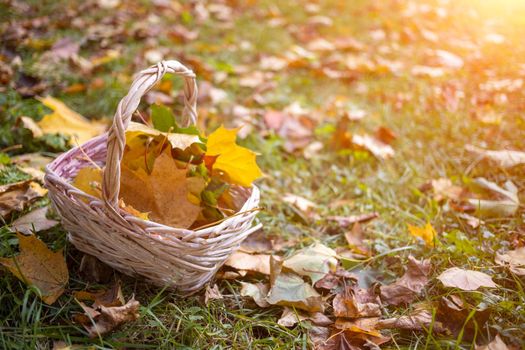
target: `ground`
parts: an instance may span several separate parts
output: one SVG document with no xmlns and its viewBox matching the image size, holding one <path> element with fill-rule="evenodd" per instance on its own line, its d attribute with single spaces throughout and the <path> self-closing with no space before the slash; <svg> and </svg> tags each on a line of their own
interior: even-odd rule
<svg viewBox="0 0 525 350">
<path fill-rule="evenodd" d="M 380 346 L 385 349 L 469 349 L 492 340 L 498 333 L 509 346 L 525 347 L 525 280 L 494 261 L 495 255 L 525 245 L 525 212 L 522 205 L 511 215 L 483 217 L 481 223 L 470 225 L 448 198 L 436 198 L 428 184 L 435 179 L 450 179 L 453 184 L 469 189 L 480 176 L 500 185 L 512 180 L 521 195 L 525 186 L 524 165 L 505 168 L 465 149 L 466 144 L 493 150 L 525 150 L 525 100 L 523 96 L 525 17 L 518 15 L 525 7 L 520 1 L 463 0 L 459 1 L 406 0 L 370 1 L 231 1 L 203 3 L 167 1 L 99 1 L 13 2 L 0 3 L 1 32 L 0 73 L 0 149 L 8 157 L 36 151 L 48 155 L 68 149 L 64 137 L 52 134 L 35 140 L 20 124 L 20 115 L 38 120 L 49 111 L 34 97 L 52 95 L 86 117 L 96 119 L 111 117 L 120 98 L 127 92 L 133 73 L 163 58 L 178 59 L 194 69 L 200 82 L 199 125 L 209 132 L 222 124 L 229 126 L 245 125 L 239 142 L 259 153 L 258 162 L 265 175 L 257 184 L 262 192 L 262 211 L 258 217 L 266 235 L 279 242 L 274 254 L 286 256 L 317 241 L 339 250 L 343 267 L 360 276 L 363 287 L 390 283 L 403 274 L 409 254 L 419 259 L 431 259 L 432 277 L 418 300 L 434 303 L 451 294 L 461 297 L 475 325 L 464 320 L 455 331 L 446 333 L 391 330 L 392 341 Z M 97 287 L 78 274 L 81 254 L 66 240 L 66 232 L 59 227 L 37 234 L 53 249 L 65 248 L 71 278 L 66 292 L 53 306 L 42 303 L 34 289 L 29 289 L 6 270 L 0 270 L 0 345 L 9 349 L 46 349 L 58 341 L 97 348 L 264 349 L 313 348 L 308 321 L 289 329 L 277 324 L 282 307 L 259 308 L 240 296 L 239 280 L 217 280 L 223 299 L 204 304 L 202 292 L 187 298 L 149 285 L 143 280 L 121 276 L 123 293 L 141 301 L 140 318 L 103 337 L 89 339 L 82 327 L 72 321 L 72 314 L 81 311 L 72 292 Z M 365 224 L 363 245 L 371 251 L 369 260 L 349 253 L 344 235 L 348 230 L 327 217 L 363 214 L 377 212 L 379 217 Z M 467 291 L 445 287 L 436 277 L 450 266 L 488 273 L 499 287 Z M 396 136 L 390 143 L 395 154 L 386 157 L 355 146 L 351 135 L 373 134 L 379 127 Z M 10 256 L 17 250 L 17 238 L 6 226 L 24 213 L 47 202 L 45 198 L 9 218 L 1 230 L 0 256 Z M 408 225 L 422 226 L 430 222 L 437 232 L 436 241 L 426 245 L 409 234 Z M 7 160 L 0 174 L 0 182 L 5 185 L 28 177 Z M 173 77 L 173 86 L 152 97 L 182 110 L 175 92 L 182 84 Z M 282 199 L 287 192 L 307 199 L 317 205 L 307 214 Z M 382 317 L 393 317 L 408 313 L 413 305 L 383 306 Z M 295 120 L 288 128 L 272 127 L 272 121 Z M 54 44 L 67 37 L 62 50 Z M 254 281 L 263 277 L 253 276 L 244 281 Z M 147 103 L 139 108 L 147 115 Z"/>
</svg>

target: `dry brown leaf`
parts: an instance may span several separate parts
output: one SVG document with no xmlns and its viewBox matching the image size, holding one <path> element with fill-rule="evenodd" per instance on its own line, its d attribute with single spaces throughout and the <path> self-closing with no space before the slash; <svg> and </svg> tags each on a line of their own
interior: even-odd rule
<svg viewBox="0 0 525 350">
<path fill-rule="evenodd" d="M 258 272 L 266 275 L 270 275 L 270 255 L 266 254 L 250 254 L 239 251 L 232 254 L 225 263 L 225 266 L 231 267 L 238 270 L 245 270 L 254 272 Z"/>
<path fill-rule="evenodd" d="M 134 171 L 124 166 L 122 167 L 121 186 L 121 196 L 125 203 L 142 212 L 147 212 L 151 220 L 171 227 L 188 228 L 194 223 L 201 211 L 201 207 L 187 200 L 190 193 L 200 193 L 204 189 L 205 183 L 203 178 L 197 177 L 186 177 L 187 170 L 178 168 L 174 159 L 168 153 L 164 152 L 155 159 L 153 171 L 148 175 L 141 167 Z"/>
<path fill-rule="evenodd" d="M 258 230 L 247 237 L 241 244 L 240 250 L 247 253 L 259 253 L 270 252 L 274 249 L 274 245 L 273 240 L 271 240 L 263 230 Z"/>
<path fill-rule="evenodd" d="M 370 318 L 362 318 L 351 321 L 341 320 L 343 319 L 336 320 L 335 326 L 329 339 L 319 349 L 326 350 L 356 350 L 369 348 L 372 349 L 377 349 L 379 345 L 389 342 L 391 338 L 383 336 L 376 328 L 379 319 L 375 316 Z"/>
<path fill-rule="evenodd" d="M 301 250 L 290 257 L 284 260 L 282 266 L 302 276 L 308 276 L 314 284 L 325 276 L 330 271 L 335 271 L 338 262 L 336 257 L 337 255 L 335 251 L 319 243 Z"/>
<path fill-rule="evenodd" d="M 508 150 L 498 150 L 500 151 L 492 150 L 488 150 L 484 149 L 471 145 L 466 145 L 465 148 L 468 151 L 478 155 L 495 162 L 500 166 L 504 168 L 515 167 L 513 166 L 525 164 L 525 152 L 520 151 Z"/>
<path fill-rule="evenodd" d="M 6 267 L 20 280 L 28 285 L 35 285 L 40 291 L 42 300 L 48 304 L 53 304 L 64 291 L 65 286 L 69 280 L 68 269 L 62 251 L 54 252 L 49 249 L 46 244 L 33 235 L 26 236 L 21 234 L 16 234 L 19 240 L 20 254 L 11 258 L 0 258 L 0 263 Z"/>
<path fill-rule="evenodd" d="M 447 178 L 440 178 L 431 181 L 431 185 L 433 192 L 434 199 L 439 202 L 445 199 L 460 200 L 465 197 L 466 191 L 461 187 L 453 184 L 451 180 Z"/>
<path fill-rule="evenodd" d="M 352 143 L 357 146 L 369 151 L 371 153 L 377 158 L 382 160 L 387 159 L 393 157 L 395 153 L 393 148 L 389 145 L 384 143 L 377 139 L 369 135 L 366 134 L 362 135 L 352 135 Z"/>
<path fill-rule="evenodd" d="M 254 284 L 244 282 L 240 282 L 242 287 L 240 292 L 241 296 L 246 297 L 251 297 L 258 306 L 264 308 L 268 307 L 271 305 L 267 302 L 266 298 L 270 288 L 268 284 L 259 282 Z"/>
<path fill-rule="evenodd" d="M 379 320 L 377 326 L 378 329 L 400 329 L 416 331 L 427 331 L 432 327 L 432 331 L 440 333 L 445 331 L 445 329 L 441 323 L 434 320 L 432 314 L 431 306 L 427 303 L 420 303 L 414 306 L 414 310 L 407 314 L 399 317 Z"/>
<path fill-rule="evenodd" d="M 284 307 L 283 312 L 277 323 L 282 326 L 287 327 L 292 327 L 299 323 L 303 321 L 309 321 L 315 325 L 320 326 L 325 326 L 329 325 L 333 323 L 327 316 L 319 312 L 312 313 L 310 314 L 306 314 L 303 312 L 286 307 Z"/>
<path fill-rule="evenodd" d="M 43 189 L 39 184 L 30 180 L 29 180 L 19 182 L 0 186 L 0 215 L 4 220 L 14 211 L 21 211 L 37 199 L 43 196 L 47 193 L 47 190 Z"/>
<path fill-rule="evenodd" d="M 224 298 L 219 289 L 217 284 L 214 284 L 212 288 L 208 284 L 205 289 L 205 293 L 204 298 L 205 305 L 209 305 L 210 300 L 220 300 Z"/>
<path fill-rule="evenodd" d="M 32 118 L 25 116 L 21 116 L 20 119 L 21 122 L 23 127 L 31 131 L 33 137 L 37 138 L 43 136 L 43 132 L 39 125 Z"/>
<path fill-rule="evenodd" d="M 273 305 L 290 306 L 310 312 L 324 312 L 324 307 L 322 297 L 319 293 L 308 284 L 304 282 L 301 277 L 291 273 L 279 273 L 273 282 L 267 298 L 268 303 Z"/>
<path fill-rule="evenodd" d="M 408 304 L 415 300 L 419 295 L 428 282 L 428 277 L 431 268 L 430 259 L 420 261 L 409 255 L 407 268 L 405 273 L 402 277 L 398 279 L 392 284 L 380 287 L 382 301 L 391 305 L 398 305 L 404 303 Z"/>
<path fill-rule="evenodd" d="M 42 155 L 38 153 L 29 153 L 27 154 L 19 155 L 11 158 L 12 162 L 18 166 L 22 171 L 32 176 L 39 181 L 43 181 L 45 175 L 44 170 L 45 166 L 51 162 L 53 158 Z"/>
<path fill-rule="evenodd" d="M 337 294 L 333 300 L 334 315 L 337 317 L 353 318 L 381 316 L 381 309 L 379 297 L 375 295 L 372 289 L 366 289 L 347 286 L 344 291 L 344 292 Z"/>
<path fill-rule="evenodd" d="M 384 126 L 381 126 L 376 129 L 375 136 L 375 138 L 384 143 L 389 145 L 390 144 L 397 139 L 397 135 L 390 129 Z"/>
<path fill-rule="evenodd" d="M 493 195 L 494 199 L 485 199 L 471 198 L 466 201 L 475 208 L 477 215 L 484 217 L 502 217 L 513 216 L 519 208 L 520 204 L 517 187 L 510 181 L 508 181 L 501 187 L 495 183 L 487 180 L 484 178 L 476 178 L 473 182 L 485 190 L 489 191 Z"/>
<path fill-rule="evenodd" d="M 519 276 L 525 276 L 525 247 L 521 247 L 517 249 L 509 251 L 503 254 L 496 253 L 495 262 L 500 265 L 504 266 L 508 266 L 511 272 Z"/>
<path fill-rule="evenodd" d="M 366 256 L 370 256 L 371 254 L 369 247 L 364 244 L 363 240 L 365 239 L 363 227 L 357 221 L 354 225 L 350 231 L 346 231 L 344 235 L 349 247 L 353 252 Z"/>
<path fill-rule="evenodd" d="M 492 280 L 491 276 L 481 272 L 472 270 L 465 270 L 457 267 L 453 267 L 446 270 L 440 274 L 437 278 L 442 282 L 445 287 L 449 287 L 458 288 L 462 290 L 471 291 L 476 290 L 481 287 L 495 288 L 499 287 Z"/>
<path fill-rule="evenodd" d="M 108 333 L 125 323 L 133 321 L 139 318 L 139 311 L 140 303 L 133 298 L 124 305 L 120 306 L 106 307 L 102 305 L 95 309 L 87 306 L 82 303 L 79 303 L 88 317 L 78 318 L 77 319 L 87 331 L 90 338 L 94 338 Z"/>
<path fill-rule="evenodd" d="M 10 229 L 14 231 L 22 233 L 28 235 L 34 232 L 37 232 L 49 229 L 57 225 L 58 221 L 47 219 L 46 215 L 47 215 L 50 206 L 46 206 L 32 211 L 29 213 L 17 219 L 10 225 Z"/>
</svg>

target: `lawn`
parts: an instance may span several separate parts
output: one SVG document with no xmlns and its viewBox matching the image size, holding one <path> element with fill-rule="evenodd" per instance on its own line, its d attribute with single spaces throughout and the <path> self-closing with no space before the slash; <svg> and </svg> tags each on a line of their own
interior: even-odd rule
<svg viewBox="0 0 525 350">
<path fill-rule="evenodd" d="M 424 307 L 432 319 L 409 326 L 385 327 L 379 331 L 390 340 L 380 345 L 382 349 L 472 349 L 500 338 L 511 349 L 525 349 L 525 272 L 497 262 L 497 257 L 525 246 L 525 209 L 519 202 L 525 188 L 525 164 L 509 166 L 484 155 L 483 150 L 525 150 L 525 100 L 522 86 L 525 78 L 525 3 L 517 0 L 435 0 L 271 1 L 267 0 L 198 2 L 101 0 L 97 1 L 12 1 L 0 3 L 0 186 L 32 178 L 16 159 L 32 153 L 53 157 L 76 144 L 60 133 L 36 137 L 21 116 L 37 121 L 50 112 L 37 98 L 51 95 L 90 120 L 111 119 L 119 101 L 127 92 L 134 73 L 162 59 L 177 59 L 195 71 L 199 83 L 198 126 L 208 133 L 222 125 L 241 128 L 238 143 L 259 153 L 257 161 L 265 176 L 256 182 L 261 191 L 261 210 L 257 220 L 264 225 L 256 240 L 267 248 L 258 252 L 286 258 L 317 242 L 336 250 L 339 266 L 357 279 L 356 285 L 375 295 L 404 274 L 411 259 L 431 259 L 427 282 L 412 302 L 395 305 L 380 297 L 380 319 L 395 319 Z M 98 283 L 81 272 L 82 253 L 67 241 L 67 234 L 60 226 L 34 233 L 53 250 L 64 250 L 70 277 L 65 293 L 53 305 L 43 303 L 36 288 L 29 287 L 0 266 L 0 349 L 66 349 L 65 344 L 75 344 L 70 349 L 311 349 L 347 349 L 372 348 L 370 330 L 353 331 L 306 319 L 288 328 L 279 323 L 283 306 L 260 307 L 241 293 L 241 282 L 268 282 L 266 275 L 253 273 L 231 279 L 215 279 L 222 298 L 205 302 L 203 290 L 188 297 L 112 271 L 108 280 Z M 75 292 L 108 288 L 118 279 L 127 301 L 133 294 L 140 303 L 140 317 L 105 335 L 91 338 L 74 316 L 83 313 Z M 170 76 L 140 104 L 137 121 L 148 117 L 150 103 L 159 102 L 181 113 L 181 80 Z M 0 235 L 0 257 L 10 257 L 18 253 L 18 237 L 8 227 L 14 220 L 50 202 L 45 195 L 4 217 Z M 472 289 L 447 286 L 437 277 L 451 267 L 484 273 L 498 286 Z M 501 195 L 479 187 L 480 177 L 501 187 L 511 182 L 519 195 L 513 211 L 501 210 Z M 343 319 L 334 316 L 334 291 L 317 289 L 324 296 L 325 314 L 332 322 Z M 377 213 L 377 217 L 351 226 L 333 218 Z M 424 227 L 429 223 L 435 232 L 429 240 L 414 237 L 409 227 Z M 480 198 L 494 201 L 493 208 L 481 208 Z M 366 341 L 354 345 L 352 336 Z"/>
</svg>

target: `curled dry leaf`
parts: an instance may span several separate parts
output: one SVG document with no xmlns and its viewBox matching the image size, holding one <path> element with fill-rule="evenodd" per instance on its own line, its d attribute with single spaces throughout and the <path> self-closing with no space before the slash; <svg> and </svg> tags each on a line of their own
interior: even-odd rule
<svg viewBox="0 0 525 350">
<path fill-rule="evenodd" d="M 319 312 L 315 312 L 308 315 L 300 311 L 296 310 L 286 307 L 284 307 L 283 312 L 277 323 L 282 326 L 287 327 L 292 327 L 298 323 L 300 323 L 303 321 L 309 321 L 315 325 L 320 326 L 325 326 L 329 325 L 333 323 L 327 316 Z"/>
<path fill-rule="evenodd" d="M 268 295 L 267 302 L 273 305 L 290 306 L 310 312 L 324 312 L 324 307 L 322 297 L 319 293 L 308 284 L 304 282 L 301 277 L 291 273 L 281 273 L 276 276 Z"/>
<path fill-rule="evenodd" d="M 37 199 L 45 195 L 48 192 L 37 183 L 29 180 L 19 182 L 0 186 L 0 216 L 5 219 L 14 211 L 21 211 Z"/>
<path fill-rule="evenodd" d="M 75 139 L 81 145 L 90 139 L 103 133 L 107 126 L 107 122 L 90 121 L 68 107 L 62 102 L 52 97 L 48 96 L 47 97 L 39 99 L 45 106 L 53 110 L 53 113 L 47 115 L 41 120 L 37 124 L 45 134 L 49 134 L 60 133 L 71 137 L 73 142 Z"/>
<path fill-rule="evenodd" d="M 336 295 L 333 301 L 334 316 L 338 317 L 353 318 L 381 316 L 381 309 L 379 297 L 375 295 L 372 289 L 366 289 L 347 286 L 344 291 Z"/>
<path fill-rule="evenodd" d="M 514 215 L 518 209 L 520 205 L 517 188 L 511 181 L 507 181 L 502 188 L 495 183 L 482 178 L 478 178 L 473 181 L 480 187 L 493 193 L 496 199 L 478 199 L 476 198 L 468 199 L 468 203 L 476 209 L 476 214 L 487 217 L 505 217 Z"/>
<path fill-rule="evenodd" d="M 19 240 L 20 254 L 11 258 L 0 258 L 0 263 L 6 267 L 20 280 L 28 285 L 34 285 L 40 290 L 42 300 L 48 304 L 53 304 L 64 291 L 65 286 L 69 280 L 68 269 L 62 251 L 54 252 L 49 249 L 46 244 L 33 235 L 26 236 L 21 234 L 16 234 Z"/>
<path fill-rule="evenodd" d="M 484 273 L 472 270 L 465 270 L 457 267 L 453 267 L 446 270 L 440 274 L 437 278 L 442 282 L 445 287 L 449 287 L 458 288 L 462 290 L 469 291 L 477 290 L 480 287 L 497 288 L 497 284 L 495 284 L 490 276 Z"/>
<path fill-rule="evenodd" d="M 319 243 L 301 250 L 283 261 L 283 267 L 289 269 L 302 276 L 308 276 L 314 284 L 325 276 L 329 271 L 335 271 L 338 262 L 336 257 L 337 255 L 335 251 Z"/>
<path fill-rule="evenodd" d="M 430 259 L 422 260 L 420 261 L 409 255 L 407 268 L 405 273 L 402 277 L 398 279 L 392 284 L 380 287 L 381 299 L 386 303 L 392 305 L 398 305 L 403 303 L 408 304 L 416 299 L 428 282 L 428 277 L 431 268 Z"/>
<path fill-rule="evenodd" d="M 49 229 L 57 225 L 59 221 L 52 220 L 47 218 L 46 216 L 50 207 L 46 206 L 32 211 L 29 213 L 17 219 L 10 225 L 10 230 L 18 232 L 28 235 L 34 232 L 37 232 Z"/>
<path fill-rule="evenodd" d="M 366 134 L 362 135 L 352 135 L 352 143 L 357 146 L 361 147 L 367 150 L 371 153 L 377 158 L 382 160 L 387 159 L 393 157 L 395 153 L 393 148 L 390 145 L 386 144 L 379 140 L 369 135 Z"/>
<path fill-rule="evenodd" d="M 508 168 L 513 167 L 517 165 L 521 165 L 525 164 L 525 152 L 520 151 L 508 150 L 488 150 L 477 147 L 469 144 L 464 147 L 468 151 L 490 160 L 494 162 L 500 166 L 504 168 Z"/>
<path fill-rule="evenodd" d="M 30 175 L 39 181 L 43 181 L 45 175 L 44 170 L 45 166 L 53 160 L 53 158 L 42 155 L 38 153 L 29 153 L 27 154 L 19 155 L 11 158 L 12 163 L 16 164 L 22 171 Z"/>
<path fill-rule="evenodd" d="M 519 276 L 525 276 L 525 247 L 522 247 L 515 250 L 512 250 L 502 254 L 497 253 L 496 255 L 495 262 L 500 265 L 504 266 L 508 266 L 511 272 Z"/>
<path fill-rule="evenodd" d="M 210 285 L 207 285 L 205 291 L 204 299 L 205 305 L 209 305 L 210 300 L 220 300 L 224 298 L 219 289 L 217 284 L 214 284 L 211 288 Z"/>
<path fill-rule="evenodd" d="M 379 320 L 377 326 L 378 329 L 399 329 L 417 331 L 427 331 L 431 329 L 435 332 L 440 333 L 446 332 L 442 323 L 434 320 L 432 314 L 432 307 L 427 303 L 418 303 L 411 312 L 406 315 L 401 316 L 397 318 L 392 318 Z"/>
<path fill-rule="evenodd" d="M 125 323 L 133 321 L 139 318 L 139 311 L 140 303 L 133 298 L 124 305 L 108 307 L 101 305 L 95 309 L 87 306 L 80 302 L 79 303 L 83 309 L 85 314 L 84 317 L 77 317 L 76 319 L 87 331 L 90 338 L 94 338 L 108 333 Z"/>
<path fill-rule="evenodd" d="M 240 294 L 244 297 L 251 297 L 258 306 L 264 308 L 270 306 L 266 299 L 270 288 L 268 284 L 259 282 L 254 284 L 253 283 L 241 282 L 241 289 Z"/>
<path fill-rule="evenodd" d="M 289 193 L 288 193 L 281 199 L 285 202 L 290 204 L 306 217 L 312 217 L 314 214 L 314 210 L 317 206 L 317 204 L 303 197 Z"/>
<path fill-rule="evenodd" d="M 332 329 L 332 333 L 329 339 L 322 344 L 318 349 L 325 350 L 339 350 L 344 349 L 353 350 L 369 348 L 376 349 L 380 345 L 390 341 L 390 338 L 382 335 L 376 327 L 379 320 L 377 317 L 372 317 L 368 318 L 362 318 L 351 321 L 341 320 L 337 320 L 334 327 Z"/>
<path fill-rule="evenodd" d="M 364 244 L 363 240 L 365 239 L 363 227 L 359 223 L 355 223 L 351 230 L 346 231 L 344 235 L 349 247 L 354 252 L 366 256 L 370 256 L 371 252 L 370 248 Z"/>
<path fill-rule="evenodd" d="M 225 263 L 225 266 L 231 267 L 238 270 L 242 270 L 256 272 L 261 273 L 266 275 L 270 275 L 270 255 L 266 254 L 249 254 L 241 251 L 237 251 L 231 255 Z"/>
<path fill-rule="evenodd" d="M 467 192 L 461 187 L 453 184 L 451 180 L 447 178 L 438 178 L 440 179 L 435 179 L 431 181 L 431 185 L 433 193 L 434 199 L 439 202 L 446 199 L 457 200 L 461 200 Z"/>
</svg>

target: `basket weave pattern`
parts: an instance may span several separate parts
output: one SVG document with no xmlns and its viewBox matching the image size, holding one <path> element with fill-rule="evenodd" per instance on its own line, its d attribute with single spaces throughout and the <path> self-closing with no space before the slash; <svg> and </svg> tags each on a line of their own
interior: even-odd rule
<svg viewBox="0 0 525 350">
<path fill-rule="evenodd" d="M 250 188 L 236 187 L 232 190 L 236 199 L 244 203 L 239 213 L 213 226 L 197 230 L 174 228 L 150 221 L 144 221 L 120 209 L 118 203 L 120 183 L 120 165 L 125 145 L 125 130 L 143 95 L 151 89 L 168 72 L 184 77 L 185 117 L 184 125 L 195 124 L 197 117 L 196 107 L 197 91 L 194 73 L 177 61 L 163 61 L 137 74 L 128 93 L 119 103 L 112 126 L 107 133 L 93 139 L 81 146 L 64 153 L 47 166 L 45 180 L 51 201 L 62 219 L 63 226 L 69 233 L 69 239 L 77 249 L 94 256 L 123 273 L 134 276 L 142 276 L 156 285 L 167 286 L 186 292 L 198 290 L 210 280 L 225 261 L 248 235 L 259 229 L 261 225 L 252 226 L 259 200 L 259 190 L 255 185 Z M 99 167 L 105 167 L 102 186 L 102 199 L 95 198 L 72 186 L 71 182 L 81 168 L 93 165 L 94 161 Z"/>
</svg>

